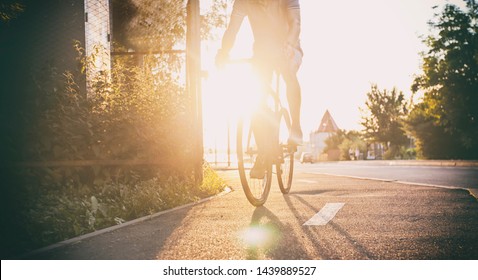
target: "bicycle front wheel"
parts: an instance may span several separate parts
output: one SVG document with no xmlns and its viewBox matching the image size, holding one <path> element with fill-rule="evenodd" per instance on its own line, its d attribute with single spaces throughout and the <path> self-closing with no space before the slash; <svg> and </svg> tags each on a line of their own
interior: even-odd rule
<svg viewBox="0 0 478 280">
<path fill-rule="evenodd" d="M 258 150 L 256 141 L 251 126 L 251 121 L 239 120 L 237 128 L 237 146 L 236 146 L 238 161 L 238 167 L 242 186 L 245 194 L 249 202 L 256 207 L 263 205 L 266 201 L 270 190 L 272 178 L 272 163 L 267 161 L 266 162 L 264 167 L 265 171 L 263 178 L 252 178 L 250 173 L 252 168 L 258 159 Z"/>
<path fill-rule="evenodd" d="M 279 126 L 279 144 L 280 148 L 278 161 L 276 163 L 276 170 L 278 182 L 280 189 L 283 194 L 287 194 L 290 190 L 292 185 L 293 172 L 294 168 L 294 154 L 296 148 L 289 145 L 288 140 L 290 134 L 291 124 L 290 118 L 288 112 L 284 109 L 282 109 L 280 117 Z"/>
</svg>

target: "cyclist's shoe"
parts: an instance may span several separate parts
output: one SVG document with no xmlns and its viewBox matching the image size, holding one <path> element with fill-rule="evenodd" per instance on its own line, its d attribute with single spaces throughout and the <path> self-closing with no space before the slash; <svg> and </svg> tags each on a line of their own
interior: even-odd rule
<svg viewBox="0 0 478 280">
<path fill-rule="evenodd" d="M 262 158 L 258 157 L 255 162 L 250 172 L 250 177 L 253 179 L 263 179 L 265 176 L 266 170 L 266 166 L 265 162 Z"/>
<path fill-rule="evenodd" d="M 301 128 L 296 126 L 294 128 L 294 125 L 291 129 L 291 132 L 288 140 L 288 144 L 291 146 L 299 146 L 303 144 L 303 134 Z"/>
</svg>

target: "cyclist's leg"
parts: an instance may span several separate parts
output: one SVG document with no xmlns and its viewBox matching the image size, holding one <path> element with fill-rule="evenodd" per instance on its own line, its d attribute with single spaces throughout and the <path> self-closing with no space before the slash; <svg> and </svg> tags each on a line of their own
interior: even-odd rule
<svg viewBox="0 0 478 280">
<path fill-rule="evenodd" d="M 301 128 L 300 116 L 301 100 L 301 88 L 297 76 L 296 72 L 291 70 L 287 67 L 283 67 L 282 71 L 282 75 L 286 85 L 286 90 L 290 113 L 292 126 L 291 127 L 291 140 L 296 144 L 301 144 L 303 136 Z"/>
</svg>

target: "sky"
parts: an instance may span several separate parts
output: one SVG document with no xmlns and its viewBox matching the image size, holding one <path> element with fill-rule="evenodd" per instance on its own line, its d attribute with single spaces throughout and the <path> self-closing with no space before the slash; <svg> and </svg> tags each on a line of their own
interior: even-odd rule
<svg viewBox="0 0 478 280">
<path fill-rule="evenodd" d="M 301 1 L 302 31 L 302 45 L 305 55 L 299 77 L 303 92 L 303 104 L 302 113 L 304 133 L 317 128 L 325 110 L 329 110 L 339 127 L 348 130 L 361 130 L 360 119 L 360 107 L 364 108 L 367 93 L 373 84 L 377 84 L 379 89 L 391 89 L 395 87 L 408 97 L 412 96 L 410 88 L 415 75 L 420 73 L 420 58 L 419 53 L 426 49 L 420 36 L 430 34 L 428 23 L 436 12 L 432 7 L 447 2 L 463 6 L 464 1 L 458 0 L 451 1 L 437 0 L 363 0 L 327 1 L 307 0 Z"/>
<path fill-rule="evenodd" d="M 303 63 L 298 74 L 302 89 L 302 127 L 307 142 L 309 133 L 317 129 L 326 110 L 330 112 L 340 129 L 351 130 L 361 130 L 360 120 L 366 99 L 366 94 L 370 89 L 372 84 L 377 84 L 378 88 L 390 90 L 394 87 L 403 92 L 408 99 L 411 95 L 411 87 L 414 75 L 420 74 L 421 59 L 419 53 L 426 49 L 421 37 L 431 34 L 427 22 L 433 19 L 433 15 L 442 9 L 432 10 L 433 6 L 443 7 L 446 2 L 465 7 L 463 0 L 346 0 L 340 1 L 300 0 L 302 21 L 301 42 L 304 53 Z M 219 42 L 210 42 L 205 48 L 204 52 L 211 53 L 203 58 L 203 65 L 210 73 L 210 77 L 205 83 L 203 94 L 205 106 L 204 111 L 205 143 L 223 142 L 224 128 L 219 124 L 227 118 L 227 113 L 235 110 L 234 106 L 228 105 L 220 111 L 214 111 L 224 100 L 214 94 L 221 90 L 210 84 L 218 84 L 220 74 L 213 69 L 212 58 L 218 47 Z M 251 57 L 252 37 L 249 26 L 245 23 L 238 36 L 235 49 L 231 52 L 233 57 Z"/>
</svg>

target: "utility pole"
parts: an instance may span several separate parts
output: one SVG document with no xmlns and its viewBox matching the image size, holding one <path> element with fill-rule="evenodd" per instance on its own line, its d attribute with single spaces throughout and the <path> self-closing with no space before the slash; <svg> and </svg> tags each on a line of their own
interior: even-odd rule
<svg viewBox="0 0 478 280">
<path fill-rule="evenodd" d="M 190 102 L 190 110 L 193 124 L 194 150 L 194 155 L 193 155 L 195 178 L 197 182 L 202 182 L 203 176 L 202 167 L 203 169 L 203 128 L 202 121 L 201 66 L 201 49 L 200 26 L 200 0 L 188 0 L 187 5 L 187 23 L 186 46 L 186 84 L 188 95 Z"/>
</svg>

